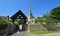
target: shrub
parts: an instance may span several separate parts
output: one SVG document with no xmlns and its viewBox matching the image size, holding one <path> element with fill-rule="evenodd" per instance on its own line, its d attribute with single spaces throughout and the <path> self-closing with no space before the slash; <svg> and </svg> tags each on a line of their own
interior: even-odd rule
<svg viewBox="0 0 60 36">
<path fill-rule="evenodd" d="M 0 20 L 0 29 L 3 29 L 7 27 L 6 21 L 4 20 Z"/>
</svg>

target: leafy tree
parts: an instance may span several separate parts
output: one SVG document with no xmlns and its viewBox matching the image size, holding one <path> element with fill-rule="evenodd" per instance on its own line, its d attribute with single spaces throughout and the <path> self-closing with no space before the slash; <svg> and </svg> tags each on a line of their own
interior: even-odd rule
<svg viewBox="0 0 60 36">
<path fill-rule="evenodd" d="M 60 6 L 58 7 L 57 7 L 51 10 L 49 14 L 48 12 L 43 15 L 44 16 L 40 18 L 38 17 L 39 18 L 35 20 L 36 22 L 37 23 L 42 22 L 51 23 L 55 23 L 60 22 Z"/>
<path fill-rule="evenodd" d="M 21 19 L 17 22 L 20 24 L 24 24 L 24 19 Z"/>
<path fill-rule="evenodd" d="M 16 18 L 16 20 L 14 22 L 15 25 L 19 25 L 18 21 L 19 22 Z"/>
<path fill-rule="evenodd" d="M 54 18 L 55 19 L 60 20 L 60 6 L 58 7 L 57 7 L 51 10 L 50 13 L 50 17 Z"/>
</svg>

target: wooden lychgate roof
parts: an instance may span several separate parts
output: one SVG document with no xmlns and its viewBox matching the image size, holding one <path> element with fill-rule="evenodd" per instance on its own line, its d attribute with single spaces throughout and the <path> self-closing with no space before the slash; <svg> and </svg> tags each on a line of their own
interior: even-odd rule
<svg viewBox="0 0 60 36">
<path fill-rule="evenodd" d="M 19 19 L 24 18 L 22 19 L 27 19 L 27 18 L 21 10 L 20 10 L 12 16 L 11 15 L 11 19 Z"/>
</svg>

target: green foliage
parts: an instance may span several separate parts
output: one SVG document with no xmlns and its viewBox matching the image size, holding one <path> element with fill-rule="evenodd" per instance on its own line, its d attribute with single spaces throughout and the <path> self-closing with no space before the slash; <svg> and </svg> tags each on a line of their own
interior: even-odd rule
<svg viewBox="0 0 60 36">
<path fill-rule="evenodd" d="M 36 20 L 35 18 L 35 23 L 39 23 L 41 20 L 37 18 Z"/>
<path fill-rule="evenodd" d="M 45 22 L 50 23 L 55 23 L 57 21 L 49 18 L 45 20 L 47 21 Z"/>
<path fill-rule="evenodd" d="M 16 19 L 14 22 L 15 25 L 25 24 L 23 23 L 25 22 L 24 19 Z"/>
<path fill-rule="evenodd" d="M 46 22 L 43 18 L 37 18 L 36 20 L 35 18 L 35 23 L 39 23 Z"/>
<path fill-rule="evenodd" d="M 20 19 L 18 22 L 19 24 L 23 24 L 24 23 L 24 19 Z"/>
<path fill-rule="evenodd" d="M 58 7 L 57 7 L 53 9 L 50 11 L 50 15 L 52 18 L 60 20 L 60 6 Z"/>
<path fill-rule="evenodd" d="M 41 22 L 50 23 L 56 23 L 60 22 L 60 20 L 58 20 L 54 19 L 49 16 L 45 16 L 47 15 L 44 16 L 41 18 L 36 19 L 35 22 L 38 23 L 43 23 Z"/>
<path fill-rule="evenodd" d="M 14 22 L 15 25 L 19 25 L 19 21 L 16 19 Z"/>
<path fill-rule="evenodd" d="M 38 23 L 41 23 L 39 22 L 43 23 L 42 22 L 49 23 L 55 23 L 60 22 L 60 6 L 58 7 L 57 7 L 51 10 L 49 14 L 48 12 L 46 13 L 41 17 L 37 17 L 39 18 L 35 20 L 37 24 Z"/>
<path fill-rule="evenodd" d="M 56 23 L 60 22 L 60 6 L 58 7 L 57 7 L 51 10 L 49 14 L 48 12 L 43 15 L 42 17 L 38 17 L 35 21 L 37 23 L 43 23 L 41 22 L 50 23 Z"/>
<path fill-rule="evenodd" d="M 35 23 L 39 23 L 39 20 L 37 19 L 35 19 Z"/>
<path fill-rule="evenodd" d="M 6 28 L 7 25 L 5 20 L 0 20 L 0 29 L 2 29 Z"/>
</svg>

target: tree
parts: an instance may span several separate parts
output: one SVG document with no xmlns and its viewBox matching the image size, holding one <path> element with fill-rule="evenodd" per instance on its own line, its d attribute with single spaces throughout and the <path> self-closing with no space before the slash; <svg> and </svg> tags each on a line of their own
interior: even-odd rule
<svg viewBox="0 0 60 36">
<path fill-rule="evenodd" d="M 50 13 L 50 17 L 52 17 L 54 19 L 60 20 L 60 6 L 58 7 L 57 7 L 51 10 Z"/>
<path fill-rule="evenodd" d="M 24 24 L 24 19 L 21 19 L 17 22 L 20 24 Z"/>
</svg>

